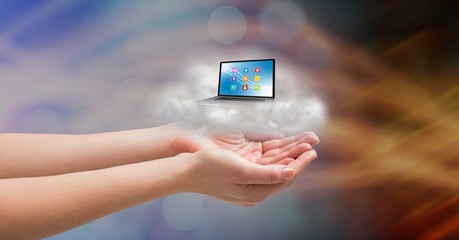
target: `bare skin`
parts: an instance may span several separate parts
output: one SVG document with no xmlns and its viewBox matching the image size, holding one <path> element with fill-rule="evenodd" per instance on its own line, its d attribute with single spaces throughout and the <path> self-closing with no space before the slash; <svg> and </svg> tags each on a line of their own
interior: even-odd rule
<svg viewBox="0 0 459 240">
<path fill-rule="evenodd" d="M 307 132 L 286 138 L 281 134 L 276 132 L 272 133 L 266 133 L 258 134 L 250 133 L 250 137 L 241 130 L 225 131 L 213 130 L 189 130 L 185 128 L 180 128 L 182 129 L 177 136 L 174 145 L 183 151 L 188 152 L 196 152 L 204 149 L 215 148 L 226 149 L 235 152 L 249 160 L 263 165 L 277 163 L 285 159 L 292 158 L 296 158 L 302 153 L 306 151 L 311 150 L 313 146 L 319 143 L 319 139 L 315 133 Z"/>
<path fill-rule="evenodd" d="M 281 135 L 266 137 L 272 140 L 258 141 L 248 140 L 242 132 L 216 133 L 179 129 L 175 126 L 164 126 L 155 128 L 89 135 L 71 135 L 0 134 L 0 190 L 0 218 L 8 221 L 0 221 L 0 239 L 33 239 L 46 237 L 70 229 L 106 215 L 134 205 L 179 192 L 192 192 L 205 194 L 235 204 L 246 206 L 255 205 L 292 182 L 318 155 L 310 148 L 319 141 L 313 133 L 304 133 L 295 137 L 285 138 Z"/>
</svg>

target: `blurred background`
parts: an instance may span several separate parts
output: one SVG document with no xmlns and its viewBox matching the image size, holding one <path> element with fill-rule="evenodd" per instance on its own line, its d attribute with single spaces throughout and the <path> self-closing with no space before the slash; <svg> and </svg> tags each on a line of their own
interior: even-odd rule
<svg viewBox="0 0 459 240">
<path fill-rule="evenodd" d="M 321 140 L 318 150 L 319 158 L 291 187 L 253 208 L 236 207 L 204 196 L 184 193 L 153 201 L 106 217 L 48 239 L 336 239 L 413 238 L 422 239 L 459 238 L 459 24 L 458 5 L 456 1 L 409 0 L 369 1 L 358 0 L 250 1 L 235 0 L 209 1 L 154 0 L 150 1 L 92 0 L 0 1 L 0 132 L 19 132 L 81 134 L 156 126 L 167 122 L 162 113 L 152 108 L 155 104 L 154 96 L 166 90 L 175 98 L 174 89 L 183 90 L 204 79 L 211 85 L 217 80 L 218 63 L 223 60 L 262 58 L 277 58 L 276 81 L 278 85 L 293 79 L 299 87 L 305 89 L 305 98 L 314 95 L 327 110 L 327 121 L 317 131 Z M 210 92 L 199 93 L 214 95 L 216 88 Z"/>
</svg>

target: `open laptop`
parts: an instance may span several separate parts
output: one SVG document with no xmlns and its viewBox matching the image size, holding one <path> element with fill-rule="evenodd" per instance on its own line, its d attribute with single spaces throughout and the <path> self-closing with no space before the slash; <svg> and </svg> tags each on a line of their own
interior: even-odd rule
<svg viewBox="0 0 459 240">
<path fill-rule="evenodd" d="M 275 94 L 275 59 L 260 59 L 256 60 L 249 60 L 227 61 L 220 62 L 218 92 L 217 96 L 199 101 L 196 103 L 210 103 L 213 101 L 227 100 L 234 101 L 253 101 L 260 102 L 270 100 L 274 100 Z"/>
</svg>

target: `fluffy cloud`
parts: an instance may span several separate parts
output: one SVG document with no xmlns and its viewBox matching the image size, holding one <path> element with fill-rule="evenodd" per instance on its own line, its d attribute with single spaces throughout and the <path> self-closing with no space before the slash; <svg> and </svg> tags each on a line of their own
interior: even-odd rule
<svg viewBox="0 0 459 240">
<path fill-rule="evenodd" d="M 175 121 L 183 121 L 195 125 L 205 125 L 210 127 L 231 130 L 237 129 L 257 131 L 280 131 L 287 135 L 295 134 L 302 131 L 316 131 L 326 121 L 326 109 L 323 103 L 309 91 L 306 91 L 307 87 L 297 81 L 291 75 L 281 79 L 282 84 L 276 85 L 276 101 L 257 103 L 240 101 L 236 102 L 230 102 L 222 101 L 216 104 L 198 104 L 197 101 L 216 95 L 217 83 L 215 78 L 192 78 L 178 85 L 161 86 L 161 92 L 155 92 L 150 99 L 151 113 L 157 121 L 164 123 Z M 213 76 L 212 69 L 205 66 L 199 66 L 184 74 L 188 76 L 195 76 L 194 72 L 200 72 L 199 76 Z M 209 71 L 211 74 L 202 74 Z M 275 80 L 279 83 L 279 77 Z"/>
</svg>

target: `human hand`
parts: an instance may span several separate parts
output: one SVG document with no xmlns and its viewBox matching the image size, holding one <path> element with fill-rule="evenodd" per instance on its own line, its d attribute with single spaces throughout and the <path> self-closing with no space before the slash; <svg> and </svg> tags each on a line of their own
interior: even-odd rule
<svg viewBox="0 0 459 240">
<path fill-rule="evenodd" d="M 185 186 L 184 190 L 186 191 L 204 194 L 238 205 L 251 206 L 258 204 L 269 196 L 277 192 L 292 182 L 295 175 L 299 174 L 318 156 L 314 150 L 304 152 L 296 160 L 292 158 L 285 158 L 289 163 L 285 165 L 275 164 L 262 165 L 251 162 L 230 150 L 222 149 L 209 149 L 193 153 L 189 153 L 179 154 L 177 157 L 181 163 L 189 166 L 189 170 L 185 176 L 186 181 L 181 181 Z"/>
<path fill-rule="evenodd" d="M 263 165 L 277 163 L 284 164 L 288 164 L 288 158 L 295 159 L 305 152 L 310 150 L 315 145 L 320 141 L 314 133 L 310 132 L 301 133 L 295 136 L 285 138 L 283 134 L 270 132 L 271 133 L 264 133 L 244 132 L 240 130 L 228 131 L 211 131 L 207 129 L 194 130 L 194 131 L 182 129 L 175 139 L 174 146 L 178 152 L 196 152 L 205 149 L 216 148 L 229 150 L 237 153 L 248 160 Z"/>
</svg>

